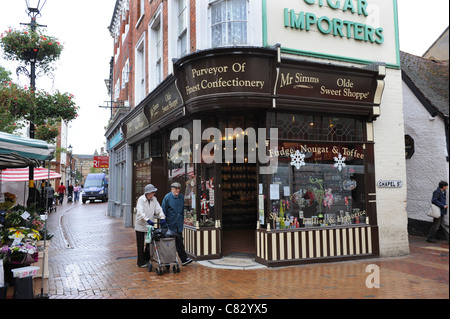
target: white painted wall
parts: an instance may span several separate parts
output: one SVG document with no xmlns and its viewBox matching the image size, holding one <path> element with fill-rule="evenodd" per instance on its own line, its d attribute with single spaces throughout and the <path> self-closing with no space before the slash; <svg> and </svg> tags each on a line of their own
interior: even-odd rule
<svg viewBox="0 0 450 319">
<path fill-rule="evenodd" d="M 423 106 L 406 84 L 403 83 L 404 119 L 405 133 L 411 136 L 414 140 L 415 148 L 415 152 L 411 159 L 406 159 L 407 177 L 407 205 L 408 217 L 417 220 L 432 222 L 432 218 L 426 215 L 433 192 L 438 186 L 439 180 L 449 181 L 449 167 L 446 158 L 448 156 L 446 146 L 445 125 L 443 119 L 438 116 L 432 118 L 429 113 Z M 445 220 L 448 226 L 448 213 Z"/>
<path fill-rule="evenodd" d="M 375 180 L 400 180 L 404 182 L 403 188 L 377 188 L 377 215 L 379 231 L 380 256 L 397 256 L 409 253 L 409 246 L 407 228 L 406 193 L 407 195 L 404 132 L 402 86 L 401 71 L 394 69 L 387 69 L 387 74 L 385 80 L 385 89 L 380 107 L 381 109 L 381 115 L 374 123 L 375 161 Z"/>
</svg>

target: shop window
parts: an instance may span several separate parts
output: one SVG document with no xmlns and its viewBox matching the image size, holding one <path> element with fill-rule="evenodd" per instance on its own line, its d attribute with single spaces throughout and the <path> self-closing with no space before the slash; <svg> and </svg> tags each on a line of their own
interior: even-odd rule
<svg viewBox="0 0 450 319">
<path fill-rule="evenodd" d="M 150 148 L 151 146 L 150 155 L 152 158 L 157 157 L 161 157 L 162 155 L 162 136 L 160 135 L 151 137 Z"/>
<path fill-rule="evenodd" d="M 184 224 L 194 226 L 197 219 L 197 214 L 198 210 L 196 197 L 197 193 L 196 189 L 197 177 L 198 174 L 196 170 L 197 167 L 192 163 L 192 154 L 187 154 L 187 155 L 191 157 L 189 163 L 184 163 L 179 159 L 186 154 L 178 154 L 178 158 L 175 156 L 171 157 L 169 153 L 167 154 L 168 164 L 169 185 L 175 182 L 181 183 L 181 189 L 180 193 L 184 195 L 185 204 L 184 211 Z M 190 136 L 192 136 L 192 122 L 181 126 L 189 132 Z M 169 150 L 171 150 L 174 145 L 180 142 L 182 138 L 180 136 L 179 140 L 169 140 Z M 191 147 L 191 140 L 188 145 L 185 145 L 190 151 Z M 183 145 L 178 145 L 178 148 L 182 153 Z"/>
<path fill-rule="evenodd" d="M 270 150 L 270 156 L 278 156 L 278 171 L 271 177 L 266 188 L 260 187 L 260 195 L 264 195 L 268 201 L 266 207 L 268 211 L 266 215 L 266 222 L 270 223 L 270 227 L 279 229 L 288 228 L 330 226 L 366 223 L 365 198 L 364 165 L 365 152 L 362 144 L 317 143 L 280 142 L 277 150 Z"/>
<path fill-rule="evenodd" d="M 136 203 L 138 198 L 144 193 L 144 189 L 146 185 L 151 183 L 151 165 L 150 160 L 149 141 L 137 145 L 134 149 L 134 165 L 135 187 L 135 199 L 134 203 Z"/>
<path fill-rule="evenodd" d="M 211 8 L 211 35 L 212 47 L 217 47 L 227 45 L 232 45 L 247 44 L 247 0 L 219 0 L 210 2 Z"/>
<path fill-rule="evenodd" d="M 364 137 L 363 122 L 357 118 L 345 117 L 338 117 L 315 115 L 309 115 L 290 113 L 268 113 L 269 127 L 278 127 L 279 131 L 279 139 L 286 140 L 307 140 L 330 141 L 344 142 L 355 141 L 363 141 Z"/>
</svg>

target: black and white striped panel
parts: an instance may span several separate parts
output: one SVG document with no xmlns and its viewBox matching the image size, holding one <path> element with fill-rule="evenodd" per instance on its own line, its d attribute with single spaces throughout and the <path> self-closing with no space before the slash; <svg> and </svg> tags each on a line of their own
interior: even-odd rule
<svg viewBox="0 0 450 319">
<path fill-rule="evenodd" d="M 279 232 L 257 232 L 257 256 L 265 260 L 272 261 L 295 260 L 334 257 L 343 257 L 347 256 L 372 254 L 372 240 L 371 227 L 352 227 L 348 228 L 320 229 Z"/>
</svg>

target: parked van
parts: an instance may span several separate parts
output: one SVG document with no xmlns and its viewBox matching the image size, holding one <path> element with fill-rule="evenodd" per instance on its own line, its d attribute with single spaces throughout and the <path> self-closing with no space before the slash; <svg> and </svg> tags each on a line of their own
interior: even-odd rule
<svg viewBox="0 0 450 319">
<path fill-rule="evenodd" d="M 108 201 L 108 178 L 106 174 L 102 173 L 91 173 L 87 175 L 85 182 L 82 194 L 82 202 L 86 204 L 86 201 L 94 202 L 96 200 L 102 200 L 102 202 Z"/>
</svg>

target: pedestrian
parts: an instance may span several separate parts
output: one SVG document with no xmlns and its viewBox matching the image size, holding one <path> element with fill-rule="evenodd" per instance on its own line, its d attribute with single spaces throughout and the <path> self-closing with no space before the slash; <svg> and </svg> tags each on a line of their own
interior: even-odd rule
<svg viewBox="0 0 450 319">
<path fill-rule="evenodd" d="M 433 193 L 431 203 L 439 207 L 441 211 L 441 216 L 438 218 L 433 218 L 433 223 L 429 234 L 426 242 L 436 243 L 435 238 L 440 225 L 442 225 L 444 229 L 446 228 L 448 238 L 448 229 L 444 222 L 444 218 L 447 213 L 448 206 L 446 200 L 446 192 L 448 187 L 448 183 L 444 181 L 440 181 L 438 187 Z"/>
<path fill-rule="evenodd" d="M 62 204 L 63 204 L 64 195 L 66 191 L 66 187 L 61 183 L 57 190 L 59 195 L 59 203 Z"/>
<path fill-rule="evenodd" d="M 140 267 L 147 267 L 150 261 L 150 257 L 149 244 L 145 244 L 145 240 L 147 229 L 147 225 L 154 225 L 154 219 L 159 218 L 161 224 L 165 224 L 165 216 L 161 207 L 154 195 L 157 190 L 152 184 L 147 184 L 144 189 L 144 194 L 138 198 L 136 208 L 136 216 L 135 227 L 137 250 L 137 265 Z"/>
<path fill-rule="evenodd" d="M 71 184 L 70 183 L 67 189 L 68 197 L 68 201 L 69 203 L 69 199 L 71 203 L 73 195 L 74 188 L 75 187 Z"/>
<path fill-rule="evenodd" d="M 79 193 L 81 188 L 80 187 L 78 184 L 77 182 L 74 188 L 74 202 L 77 202 L 79 199 Z"/>
<path fill-rule="evenodd" d="M 51 183 L 48 183 L 47 187 L 46 188 L 46 193 L 45 195 L 47 199 L 47 207 L 48 211 L 51 211 L 53 207 L 54 195 L 55 192 L 53 188 Z"/>
<path fill-rule="evenodd" d="M 176 182 L 171 184 L 171 190 L 164 198 L 161 206 L 163 210 L 166 217 L 167 223 L 170 230 L 178 234 L 176 238 L 176 248 L 180 259 L 183 265 L 186 265 L 194 261 L 190 258 L 188 258 L 184 247 L 183 239 L 182 235 L 184 222 L 184 196 L 180 193 L 181 187 L 180 183 Z"/>
</svg>

